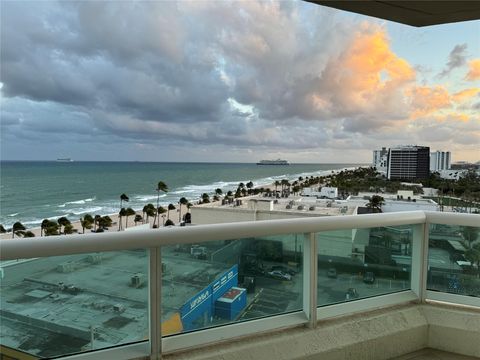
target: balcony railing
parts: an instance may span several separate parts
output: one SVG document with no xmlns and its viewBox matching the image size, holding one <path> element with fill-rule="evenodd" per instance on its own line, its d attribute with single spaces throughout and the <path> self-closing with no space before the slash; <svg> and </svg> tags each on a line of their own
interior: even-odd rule
<svg viewBox="0 0 480 360">
<path fill-rule="evenodd" d="M 475 244 L 480 242 L 478 234 L 480 216 L 474 215 L 415 211 L 397 213 L 276 220 L 106 233 L 93 235 L 76 235 L 2 240 L 0 244 L 3 267 L 2 274 L 1 335 L 3 345 L 44 356 L 126 359 L 149 356 L 155 360 L 163 354 L 264 332 L 298 326 L 317 327 L 317 320 L 413 301 L 424 302 L 430 300 L 480 307 L 479 258 L 475 258 Z M 50 341 L 32 344 L 36 331 L 51 334 Z"/>
</svg>

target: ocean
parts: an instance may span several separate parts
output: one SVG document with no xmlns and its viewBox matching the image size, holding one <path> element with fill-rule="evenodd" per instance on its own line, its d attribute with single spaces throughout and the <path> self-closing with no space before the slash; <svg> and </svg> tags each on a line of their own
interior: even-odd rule
<svg viewBox="0 0 480 360">
<path fill-rule="evenodd" d="M 216 188 L 220 188 L 225 192 L 236 189 L 238 183 L 252 181 L 256 187 L 269 184 L 277 180 L 285 179 L 294 180 L 300 177 L 325 175 L 336 169 L 360 166 L 360 164 L 294 164 L 287 166 L 260 166 L 249 163 L 173 163 L 131 162 L 84 162 L 26 161 L 1 161 L 0 166 L 0 223 L 7 229 L 20 220 L 27 228 L 38 227 L 44 218 L 56 219 L 61 216 L 66 216 L 74 222 L 87 213 L 103 215 L 119 212 L 120 195 L 125 192 L 131 200 L 123 205 L 138 210 L 148 203 L 156 204 L 157 195 L 156 186 L 159 181 L 166 183 L 169 189 L 168 193 L 161 194 L 160 201 L 163 206 L 178 203 L 179 197 L 185 197 L 192 203 L 199 200 L 202 193 L 212 194 Z"/>
</svg>

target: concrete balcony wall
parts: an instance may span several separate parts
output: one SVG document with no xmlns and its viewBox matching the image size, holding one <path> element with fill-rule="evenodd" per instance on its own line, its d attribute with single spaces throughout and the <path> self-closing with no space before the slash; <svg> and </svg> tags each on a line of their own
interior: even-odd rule
<svg viewBox="0 0 480 360">
<path fill-rule="evenodd" d="M 429 347 L 437 349 L 480 358 L 480 309 L 472 310 L 455 307 L 424 306 L 423 311 L 429 325 L 428 336 L 428 343 Z"/>
<path fill-rule="evenodd" d="M 378 360 L 389 359 L 414 352 L 426 348 L 432 348 L 480 358 L 480 311 L 469 308 L 448 307 L 433 305 L 408 304 L 401 306 L 396 306 L 318 322 L 316 329 L 294 328 L 267 334 L 259 334 L 241 339 L 174 354 L 164 354 L 163 359 L 170 360 L 244 360 L 248 359 L 305 360 Z"/>
</svg>

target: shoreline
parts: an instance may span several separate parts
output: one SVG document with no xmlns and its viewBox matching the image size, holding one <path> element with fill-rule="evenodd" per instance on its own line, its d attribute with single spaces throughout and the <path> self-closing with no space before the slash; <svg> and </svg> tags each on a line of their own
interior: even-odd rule
<svg viewBox="0 0 480 360">
<path fill-rule="evenodd" d="M 107 214 L 102 216 L 109 216 L 112 220 L 112 225 L 106 232 L 111 232 L 124 231 L 126 227 L 125 226 L 126 219 L 122 216 L 122 229 L 118 231 L 119 214 Z M 80 220 L 75 221 L 71 221 L 73 228 L 77 230 L 76 234 L 81 234 L 88 235 L 97 233 L 90 231 L 94 228 L 92 224 L 92 229 L 85 229 L 85 234 L 83 231 Z M 178 218 L 179 211 L 178 213 L 179 208 L 177 206 L 176 210 L 171 210 L 169 218 L 177 227 L 179 223 Z M 147 224 L 147 222 L 142 222 L 135 224 L 134 219 L 136 215 L 132 215 L 128 217 L 128 228 Z M 30 231 L 35 234 L 35 237 L 41 237 L 41 227 L 35 227 L 31 228 L 27 228 L 26 231 Z M 12 239 L 12 232 L 8 232 L 0 235 L 0 239 Z M 188 209 L 185 205 L 181 205 L 181 216 L 185 215 Z M 150 218 L 148 223 L 151 230 L 153 227 L 154 218 Z M 167 213 L 163 213 L 159 218 L 159 222 L 163 223 L 162 215 L 165 215 L 165 222 L 167 219 Z M 136 214 L 143 216 L 143 212 L 137 209 Z M 60 234 L 56 236 L 67 236 L 70 234 Z M 16 235 L 14 239 L 23 238 Z"/>
<path fill-rule="evenodd" d="M 342 171 L 351 170 L 363 167 L 364 166 L 356 166 L 354 167 L 347 167 L 339 169 L 320 170 L 310 175 L 304 175 L 303 173 L 295 174 L 295 177 L 290 176 L 283 177 L 292 180 L 301 176 L 312 176 L 319 177 L 331 175 Z M 112 214 L 104 214 L 100 216 L 109 216 L 112 220 L 112 225 L 109 229 L 108 232 L 118 231 L 118 224 L 119 216 L 117 212 Z M 177 206 L 176 210 L 172 210 L 170 213 L 170 220 L 174 222 L 175 226 L 179 224 L 178 217 L 178 213 L 179 205 L 177 201 L 176 207 Z M 70 221 L 74 229 L 76 229 L 78 234 L 83 234 L 80 220 Z M 128 216 L 128 228 L 140 225 L 145 225 L 146 223 L 142 222 L 135 225 L 134 221 L 135 215 Z M 267 184 L 260 184 L 254 187 L 257 188 L 263 188 L 273 190 L 275 187 L 275 181 Z M 30 231 L 34 233 L 36 238 L 41 236 L 41 230 L 40 226 L 29 228 L 25 231 Z M 12 239 L 12 232 L 8 232 L 0 235 L 0 239 Z M 189 210 L 184 204 L 181 208 L 181 217 Z M 141 209 L 137 210 L 134 209 L 136 214 L 143 216 L 143 213 Z M 90 230 L 92 229 L 85 229 L 85 234 L 96 234 Z M 47 217 L 45 218 L 54 221 L 60 217 L 59 215 L 58 217 Z M 154 219 L 149 219 L 150 228 L 152 228 Z M 125 219 L 122 217 L 122 223 L 125 224 Z M 123 224 L 121 232 L 126 228 Z M 165 221 L 167 218 L 167 213 L 164 213 L 165 217 Z M 231 191 L 236 191 L 233 187 Z"/>
</svg>

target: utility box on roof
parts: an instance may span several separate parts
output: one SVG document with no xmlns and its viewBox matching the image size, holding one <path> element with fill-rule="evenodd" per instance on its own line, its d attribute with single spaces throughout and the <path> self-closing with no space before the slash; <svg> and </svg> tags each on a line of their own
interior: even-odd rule
<svg viewBox="0 0 480 360">
<path fill-rule="evenodd" d="M 222 318 L 230 320 L 234 320 L 245 307 L 246 305 L 246 289 L 236 287 L 232 287 L 225 293 L 221 297 L 216 300 L 215 305 L 215 315 Z"/>
</svg>

